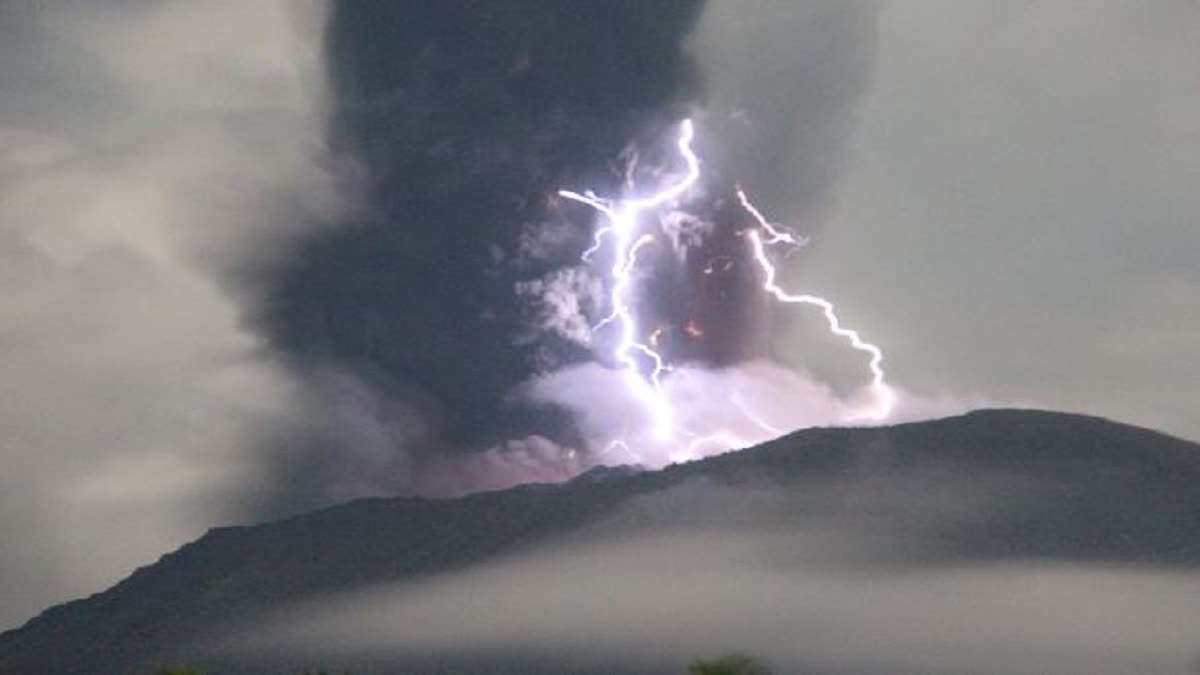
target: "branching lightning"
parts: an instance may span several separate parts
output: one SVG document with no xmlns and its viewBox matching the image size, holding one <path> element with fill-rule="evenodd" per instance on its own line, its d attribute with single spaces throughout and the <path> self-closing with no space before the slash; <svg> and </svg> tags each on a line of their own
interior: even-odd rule
<svg viewBox="0 0 1200 675">
<path fill-rule="evenodd" d="M 676 148 L 685 165 L 684 174 L 660 190 L 643 197 L 628 199 L 606 199 L 590 191 L 559 190 L 559 196 L 591 206 L 603 216 L 606 223 L 594 232 L 592 244 L 581 256 L 587 264 L 611 240 L 612 262 L 609 271 L 609 314 L 593 327 L 594 332 L 611 325 L 617 334 L 612 356 L 621 369 L 624 383 L 650 416 L 654 440 L 667 444 L 672 462 L 699 457 L 702 448 L 712 447 L 721 452 L 757 442 L 722 428 L 702 433 L 680 427 L 663 379 L 672 369 L 665 358 L 657 349 L 662 329 L 645 332 L 638 324 L 635 293 L 635 275 L 641 250 L 657 242 L 653 233 L 643 231 L 646 214 L 680 200 L 701 178 L 700 162 L 692 147 L 695 132 L 692 120 L 682 121 Z M 868 353 L 874 406 L 855 418 L 882 420 L 890 414 L 894 396 L 884 377 L 882 350 L 841 324 L 832 302 L 811 294 L 790 294 L 776 284 L 777 271 L 767 255 L 766 247 L 782 245 L 794 248 L 804 246 L 808 240 L 768 221 L 740 188 L 735 191 L 744 209 L 753 217 L 756 227 L 746 232 L 754 259 L 763 272 L 763 290 L 781 303 L 813 305 L 821 309 L 831 333 L 847 340 L 854 349 Z M 767 422 L 735 394 L 729 400 L 753 425 L 773 436 L 783 431 Z M 625 440 L 613 440 L 604 452 L 631 449 Z M 689 322 L 686 331 L 692 336 L 703 335 Z M 632 189 L 632 173 L 627 173 L 627 181 Z"/>
<path fill-rule="evenodd" d="M 632 276 L 639 250 L 653 241 L 653 234 L 635 236 L 643 213 L 676 199 L 696 183 L 700 175 L 699 160 L 690 146 L 695 135 L 692 120 L 684 120 L 677 146 L 688 167 L 684 177 L 668 187 L 645 198 L 626 200 L 613 204 L 590 193 L 581 194 L 567 190 L 559 191 L 561 196 L 584 203 L 598 210 L 607 218 L 609 225 L 598 230 L 592 247 L 583 253 L 586 261 L 599 247 L 605 234 L 613 237 L 615 254 L 610 273 L 613 281 L 609 297 L 611 312 L 599 325 L 616 324 L 619 335 L 614 357 L 623 367 L 625 379 L 632 392 L 644 403 L 651 414 L 655 439 L 662 441 L 670 441 L 674 434 L 674 411 L 661 387 L 661 377 L 666 367 L 664 359 L 656 350 L 638 340 L 638 327 L 631 305 Z M 635 353 L 648 357 L 652 365 L 648 381 L 640 372 Z"/>
</svg>

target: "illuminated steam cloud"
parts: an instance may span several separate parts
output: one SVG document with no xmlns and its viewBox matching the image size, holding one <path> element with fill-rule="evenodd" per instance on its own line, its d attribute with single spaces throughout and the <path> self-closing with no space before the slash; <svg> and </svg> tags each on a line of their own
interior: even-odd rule
<svg viewBox="0 0 1200 675">
<path fill-rule="evenodd" d="M 895 396 L 884 375 L 882 350 L 842 324 L 831 302 L 817 295 L 788 293 L 776 283 L 777 272 L 767 253 L 768 246 L 802 247 L 808 240 L 770 223 L 739 188 L 736 192 L 740 206 L 753 217 L 753 225 L 737 232 L 747 240 L 762 290 L 780 303 L 810 305 L 820 310 L 831 332 L 870 357 L 869 406 L 842 405 L 825 388 L 790 383 L 807 395 L 799 410 L 763 411 L 762 389 L 769 389 L 773 400 L 795 400 L 786 389 L 749 374 L 756 372 L 742 366 L 720 369 L 715 376 L 698 362 L 679 367 L 665 348 L 666 332 L 681 334 L 685 340 L 704 341 L 706 328 L 692 316 L 677 325 L 648 317 L 645 300 L 656 279 L 648 249 L 669 244 L 679 258 L 686 258 L 687 249 L 696 244 L 697 220 L 677 208 L 665 214 L 659 212 L 679 205 L 701 179 L 700 161 L 693 148 L 695 124 L 688 118 L 681 123 L 676 149 L 684 165 L 683 173 L 648 195 L 617 199 L 604 198 L 590 191 L 559 190 L 559 196 L 587 205 L 603 216 L 581 260 L 606 271 L 607 313 L 592 326 L 589 335 L 576 337 L 577 342 L 591 346 L 602 360 L 611 361 L 627 399 L 613 411 L 614 419 L 625 420 L 606 442 L 594 436 L 605 431 L 604 417 L 591 413 L 596 404 L 579 397 L 569 406 L 584 417 L 590 441 L 603 443 L 598 460 L 610 464 L 613 456 L 624 456 L 624 461 L 654 464 L 688 460 L 755 444 L 801 426 L 852 421 L 884 421 L 891 415 Z M 580 302 L 566 302 L 548 288 L 542 299 L 544 309 L 569 308 L 568 318 L 542 321 L 548 327 L 562 331 L 566 325 L 576 331 L 581 322 Z M 746 251 L 720 256 L 705 261 L 703 274 L 711 276 L 746 264 Z M 547 400 L 564 401 L 564 394 L 546 395 L 554 386 L 543 383 L 541 391 Z M 628 191 L 637 192 L 631 160 L 626 182 Z M 603 265 L 596 260 L 605 252 L 610 259 Z M 679 234 L 686 231 L 693 239 L 685 243 Z M 758 372 L 772 367 L 759 363 Z M 528 294 L 530 286 L 517 288 Z M 814 419 L 811 410 L 821 411 Z"/>
</svg>

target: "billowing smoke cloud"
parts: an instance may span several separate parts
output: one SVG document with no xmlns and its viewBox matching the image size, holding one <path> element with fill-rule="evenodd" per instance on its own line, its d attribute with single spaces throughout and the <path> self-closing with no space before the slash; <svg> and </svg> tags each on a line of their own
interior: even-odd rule
<svg viewBox="0 0 1200 675">
<path fill-rule="evenodd" d="M 602 279 L 583 266 L 559 268 L 539 279 L 517 282 L 514 289 L 518 296 L 529 297 L 536 313 L 531 328 L 536 331 L 528 339 L 537 339 L 541 332 L 548 331 L 584 347 L 592 346 L 594 318 L 605 311 L 606 295 Z"/>
<path fill-rule="evenodd" d="M 695 93 L 694 68 L 680 46 L 700 9 L 700 2 L 573 4 L 532 0 L 482 9 L 475 3 L 428 0 L 395 4 L 337 2 L 327 29 L 327 55 L 336 105 L 331 136 L 338 150 L 356 159 L 364 175 L 357 211 L 301 245 L 291 264 L 266 284 L 257 319 L 264 335 L 302 369 L 327 364 L 360 379 L 380 397 L 417 408 L 442 452 L 477 449 L 539 432 L 563 441 L 571 436 L 571 422 L 559 411 L 530 409 L 508 398 L 510 390 L 537 372 L 586 359 L 588 351 L 577 344 L 581 327 L 568 321 L 545 331 L 530 332 L 545 316 L 526 296 L 536 285 L 540 296 L 570 302 L 558 292 L 589 233 L 585 225 L 568 221 L 550 199 L 559 185 L 582 180 L 603 185 L 620 181 L 608 164 L 632 138 L 660 131 Z M 339 451 L 310 443 L 315 453 Z"/>
<path fill-rule="evenodd" d="M 559 401 L 521 395 L 530 378 L 591 359 L 590 322 L 603 300 L 601 280 L 579 265 L 579 253 L 591 242 L 590 221 L 579 221 L 552 196 L 561 185 L 576 183 L 619 189 L 624 180 L 617 156 L 637 140 L 651 147 L 697 98 L 696 73 L 683 44 L 701 9 L 701 2 L 574 4 L 529 0 L 481 12 L 472 3 L 432 1 L 397 5 L 350 2 L 335 5 L 327 29 L 326 54 L 335 100 L 331 138 L 338 151 L 356 159 L 362 178 L 354 211 L 308 239 L 266 284 L 256 310 L 257 326 L 309 386 L 309 425 L 281 444 L 276 468 L 286 508 L 372 493 L 460 491 L 575 474 L 586 449 L 572 412 Z"/>
<path fill-rule="evenodd" d="M 856 120 L 856 112 L 876 67 L 877 21 L 880 5 L 876 0 L 811 0 L 803 2 L 784 0 L 752 0 L 736 3 L 713 2 L 708 6 L 691 43 L 702 68 L 707 97 L 705 122 L 713 133 L 700 141 L 704 154 L 716 159 L 724 181 L 740 183 L 756 195 L 762 206 L 779 218 L 806 231 L 817 230 L 834 198 L 834 187 L 844 165 Z"/>
<path fill-rule="evenodd" d="M 302 3 L 162 2 L 6 4 L 0 14 L 0 258 L 0 399 L 0 460 L 0 537 L 7 543 L 0 564 L 0 626 L 27 617 L 51 602 L 93 592 L 218 522 L 244 519 L 268 475 L 248 450 L 291 422 L 294 382 L 263 353 L 261 341 L 246 331 L 228 291 L 253 262 L 273 259 L 286 239 L 330 218 L 340 203 L 322 163 L 323 85 L 316 40 L 323 12 Z"/>
<path fill-rule="evenodd" d="M 300 246 L 295 261 L 267 285 L 257 324 L 313 387 L 312 427 L 286 444 L 278 463 L 282 483 L 295 489 L 285 497 L 305 504 L 362 494 L 460 491 L 567 474 L 598 463 L 629 462 L 653 466 L 751 444 L 799 426 L 860 421 L 852 412 L 862 399 L 863 361 L 839 342 L 814 362 L 795 364 L 805 372 L 836 375 L 833 389 L 774 365 L 773 333 L 792 320 L 790 312 L 767 312 L 740 228 L 747 217 L 731 199 L 733 181 L 747 181 L 762 196 L 799 195 L 807 218 L 819 218 L 840 165 L 853 108 L 871 70 L 874 3 L 757 3 L 746 12 L 692 2 L 585 7 L 531 2 L 480 14 L 446 2 L 385 6 L 339 3 L 329 25 L 327 51 L 336 100 L 333 140 L 363 170 L 361 200 L 353 214 Z M 678 120 L 699 110 L 706 179 L 679 209 L 658 213 L 665 239 L 644 300 L 664 329 L 672 360 L 681 365 L 668 384 L 686 425 L 722 420 L 721 438 L 673 449 L 649 443 L 645 415 L 621 383 L 608 345 L 598 342 L 593 327 L 610 309 L 605 276 L 580 260 L 597 224 L 594 212 L 554 196 L 564 186 L 616 196 L 669 180 L 679 159 L 671 139 Z"/>
</svg>

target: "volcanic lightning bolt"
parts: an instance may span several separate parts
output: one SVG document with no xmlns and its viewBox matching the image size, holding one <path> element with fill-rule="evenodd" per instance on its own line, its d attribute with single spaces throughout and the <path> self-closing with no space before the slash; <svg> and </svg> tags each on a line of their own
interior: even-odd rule
<svg viewBox="0 0 1200 675">
<path fill-rule="evenodd" d="M 651 414 L 655 439 L 662 441 L 671 441 L 675 430 L 673 409 L 661 386 L 661 375 L 667 367 L 663 358 L 656 350 L 638 340 L 638 326 L 631 307 L 632 273 L 636 264 L 639 250 L 654 240 L 650 233 L 635 237 L 641 214 L 678 198 L 697 182 L 700 175 L 699 160 L 690 146 L 695 135 L 692 120 L 684 120 L 677 146 L 688 166 L 685 176 L 670 186 L 645 198 L 625 200 L 613 204 L 590 193 L 581 194 L 561 189 L 560 195 L 589 205 L 603 213 L 610 224 L 597 230 L 593 247 L 584 252 L 585 261 L 598 249 L 605 235 L 613 237 L 615 254 L 611 269 L 612 282 L 609 298 L 612 313 L 599 324 L 617 323 L 619 335 L 614 357 L 623 366 L 626 382 L 636 396 L 644 403 Z M 648 381 L 640 374 L 635 352 L 647 356 L 653 365 Z"/>
<path fill-rule="evenodd" d="M 750 201 L 742 189 L 738 188 L 736 192 L 742 205 L 768 234 L 769 238 L 765 240 L 757 230 L 748 231 L 754 257 L 765 273 L 763 289 L 779 301 L 784 303 L 813 305 L 821 309 L 831 333 L 848 340 L 853 348 L 866 353 L 870 356 L 869 367 L 872 377 L 871 388 L 876 399 L 874 408 L 859 414 L 858 419 L 883 420 L 890 415 L 894 402 L 894 393 L 886 381 L 886 375 L 882 367 L 884 355 L 879 347 L 864 340 L 857 331 L 843 327 L 832 302 L 819 296 L 808 294 L 789 294 L 776 284 L 777 271 L 766 255 L 766 246 L 778 243 L 797 245 L 803 242 L 789 233 L 782 231 L 771 225 L 761 213 Z"/>
<path fill-rule="evenodd" d="M 612 356 L 621 369 L 624 383 L 650 416 L 654 440 L 674 448 L 668 452 L 672 462 L 697 457 L 704 446 L 723 451 L 747 446 L 755 442 L 723 428 L 704 433 L 681 428 L 663 380 L 672 369 L 664 356 L 656 349 L 662 330 L 651 331 L 644 342 L 639 336 L 643 333 L 637 319 L 634 276 L 642 249 L 657 242 L 653 233 L 641 231 L 646 214 L 679 201 L 701 178 L 700 162 L 692 147 L 695 131 L 692 119 L 682 121 L 676 147 L 685 164 L 684 174 L 659 191 L 640 198 L 606 199 L 590 191 L 559 190 L 558 195 L 587 205 L 602 214 L 606 223 L 595 231 L 592 244 L 582 255 L 583 262 L 591 263 L 595 254 L 610 240 L 614 257 L 608 271 L 610 313 L 592 328 L 594 332 L 612 324 L 617 334 Z M 864 340 L 858 332 L 843 326 L 831 302 L 816 295 L 787 293 L 776 282 L 777 272 L 766 251 L 768 246 L 783 245 L 794 248 L 806 245 L 807 239 L 769 222 L 738 187 L 736 193 L 743 208 L 753 217 L 756 227 L 747 232 L 753 258 L 763 273 L 762 289 L 781 303 L 810 305 L 821 309 L 830 332 L 848 341 L 853 348 L 868 355 L 874 406 L 851 419 L 883 420 L 891 413 L 894 397 L 882 367 L 884 356 L 880 348 Z M 758 428 L 778 436 L 781 430 L 767 423 L 735 394 L 737 408 Z M 611 441 L 607 449 L 631 450 L 625 440 Z"/>
</svg>

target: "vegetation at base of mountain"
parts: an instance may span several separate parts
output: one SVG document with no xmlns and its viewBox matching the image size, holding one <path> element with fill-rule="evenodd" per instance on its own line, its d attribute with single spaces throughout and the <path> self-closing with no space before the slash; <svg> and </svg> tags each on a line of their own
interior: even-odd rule
<svg viewBox="0 0 1200 675">
<path fill-rule="evenodd" d="M 688 675 L 770 675 L 770 671 L 756 658 L 747 654 L 736 653 L 725 655 L 713 660 L 697 660 L 688 666 Z"/>
</svg>

